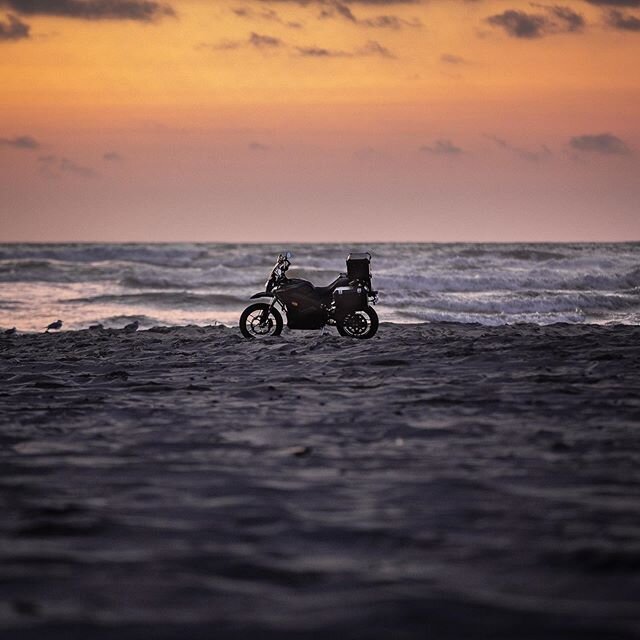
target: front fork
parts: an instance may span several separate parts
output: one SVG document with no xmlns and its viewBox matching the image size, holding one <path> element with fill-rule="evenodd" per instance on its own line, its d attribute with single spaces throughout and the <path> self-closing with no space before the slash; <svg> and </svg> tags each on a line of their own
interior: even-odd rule
<svg viewBox="0 0 640 640">
<path fill-rule="evenodd" d="M 270 303 L 268 308 L 264 310 L 261 316 L 261 325 L 263 325 L 267 323 L 272 310 L 274 306 L 277 301 L 275 296 L 273 296 Z"/>
</svg>

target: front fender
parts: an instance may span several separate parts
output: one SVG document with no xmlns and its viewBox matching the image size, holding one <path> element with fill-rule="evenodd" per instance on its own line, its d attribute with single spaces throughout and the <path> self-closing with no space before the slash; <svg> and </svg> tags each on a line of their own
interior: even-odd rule
<svg viewBox="0 0 640 640">
<path fill-rule="evenodd" d="M 272 293 L 264 292 L 260 292 L 251 296 L 250 299 L 255 299 L 263 297 L 272 297 L 275 295 Z"/>
</svg>

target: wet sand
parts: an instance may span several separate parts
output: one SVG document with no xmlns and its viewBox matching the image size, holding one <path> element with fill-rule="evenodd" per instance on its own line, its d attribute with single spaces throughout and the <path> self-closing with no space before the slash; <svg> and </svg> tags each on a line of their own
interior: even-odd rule
<svg viewBox="0 0 640 640">
<path fill-rule="evenodd" d="M 259 343 L 245 341 L 236 329 L 221 327 L 160 328 L 128 335 L 119 331 L 84 331 L 0 337 L 0 636 L 4 638 L 326 638 L 580 638 L 640 638 L 640 326 L 519 325 L 495 328 L 455 324 L 383 325 L 375 339 L 360 342 L 317 332 L 294 332 Z"/>
</svg>

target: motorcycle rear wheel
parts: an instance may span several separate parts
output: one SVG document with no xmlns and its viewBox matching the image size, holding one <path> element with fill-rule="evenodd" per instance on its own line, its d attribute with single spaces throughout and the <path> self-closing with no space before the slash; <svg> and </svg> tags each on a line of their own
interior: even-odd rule
<svg viewBox="0 0 640 640">
<path fill-rule="evenodd" d="M 283 319 L 280 313 L 277 309 L 266 303 L 255 303 L 248 306 L 241 315 L 239 323 L 240 329 L 243 335 L 248 339 L 263 339 L 267 337 L 280 335 L 283 328 Z"/>
<path fill-rule="evenodd" d="M 376 334 L 379 324 L 379 320 L 376 311 L 369 305 L 366 310 L 357 311 L 347 315 L 344 319 L 336 322 L 337 329 L 342 336 L 360 339 L 367 339 L 372 337 Z"/>
</svg>

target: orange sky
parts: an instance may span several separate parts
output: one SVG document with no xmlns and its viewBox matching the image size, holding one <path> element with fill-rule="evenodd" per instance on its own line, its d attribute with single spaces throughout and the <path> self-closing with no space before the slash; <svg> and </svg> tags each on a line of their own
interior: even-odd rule
<svg viewBox="0 0 640 640">
<path fill-rule="evenodd" d="M 162 2 L 107 0 L 0 0 L 0 164 L 0 240 L 177 240 L 640 240 L 640 123 L 640 0 L 583 0 L 551 5 L 502 0 L 365 1 L 319 0 L 169 0 Z"/>
</svg>

